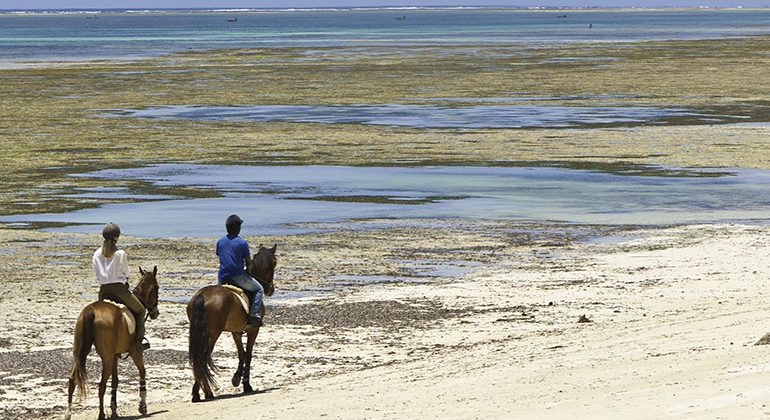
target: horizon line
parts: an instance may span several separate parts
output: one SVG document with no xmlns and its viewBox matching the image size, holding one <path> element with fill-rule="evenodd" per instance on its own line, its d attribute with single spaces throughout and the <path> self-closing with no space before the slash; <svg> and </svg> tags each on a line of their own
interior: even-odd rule
<svg viewBox="0 0 770 420">
<path fill-rule="evenodd" d="M 4 8 L 0 7 L 0 12 L 26 12 L 30 11 L 47 12 L 151 12 L 172 11 L 238 11 L 242 12 L 259 11 L 311 11 L 315 10 L 338 11 L 363 10 L 434 10 L 457 9 L 499 9 L 522 10 L 576 10 L 599 9 L 640 9 L 644 10 L 665 9 L 700 9 L 704 10 L 715 9 L 770 9 L 770 0 L 767 5 L 759 6 L 744 6 L 740 5 L 728 6 L 681 5 L 675 6 L 581 6 L 577 5 L 569 6 L 521 6 L 499 5 L 487 5 L 465 6 L 461 5 L 407 6 L 368 6 L 312 7 L 191 7 L 152 7 L 120 8 L 116 7 L 98 8 L 89 7 L 83 8 L 74 7 L 70 8 Z"/>
</svg>

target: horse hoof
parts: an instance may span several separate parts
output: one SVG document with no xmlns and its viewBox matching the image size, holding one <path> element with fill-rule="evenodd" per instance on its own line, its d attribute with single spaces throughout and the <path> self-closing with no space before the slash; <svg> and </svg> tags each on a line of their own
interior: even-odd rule
<svg viewBox="0 0 770 420">
<path fill-rule="evenodd" d="M 232 383 L 233 387 L 238 387 L 239 384 L 242 378 L 242 376 L 238 374 L 235 374 L 232 379 Z"/>
<path fill-rule="evenodd" d="M 145 415 L 147 414 L 147 407 L 146 403 L 142 402 L 141 402 L 139 406 L 139 410 L 140 414 Z"/>
<path fill-rule="evenodd" d="M 243 387 L 244 389 L 244 393 L 249 393 L 253 392 L 253 389 L 250 384 L 246 383 L 245 383 Z"/>
<path fill-rule="evenodd" d="M 192 397 L 192 402 L 195 403 L 200 402 L 201 400 L 200 396 L 196 395 Z"/>
</svg>

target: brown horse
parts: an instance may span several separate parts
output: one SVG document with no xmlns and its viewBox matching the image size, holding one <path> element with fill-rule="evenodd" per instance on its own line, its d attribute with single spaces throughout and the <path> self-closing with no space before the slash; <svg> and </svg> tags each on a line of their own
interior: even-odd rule
<svg viewBox="0 0 770 420">
<path fill-rule="evenodd" d="M 146 399 L 145 369 L 142 352 L 135 348 L 135 338 L 133 333 L 129 334 L 128 326 L 119 307 L 101 300 L 88 305 L 81 311 L 75 326 L 73 357 L 69 380 L 67 419 L 71 416 L 72 401 L 74 389 L 79 386 L 79 398 L 83 399 L 87 392 L 86 358 L 94 345 L 102 361 L 102 372 L 99 387 L 99 419 L 105 419 L 103 400 L 108 379 L 112 377 L 111 410 L 111 417 L 116 418 L 118 377 L 117 372 L 118 358 L 121 353 L 128 352 L 138 369 L 140 377 L 140 396 L 139 413 L 147 414 Z M 150 272 L 139 268 L 141 278 L 133 292 L 146 307 L 150 318 L 156 319 L 158 315 L 158 299 L 157 266 Z"/>
<path fill-rule="evenodd" d="M 200 402 L 199 390 L 202 386 L 206 400 L 214 398 L 212 389 L 216 384 L 214 374 L 217 370 L 212 359 L 212 353 L 217 340 L 223 331 L 231 332 L 238 350 L 239 364 L 231 383 L 237 387 L 242 378 L 244 394 L 254 391 L 249 383 L 253 347 L 260 327 L 247 325 L 247 313 L 234 293 L 227 288 L 212 285 L 203 288 L 196 292 L 186 307 L 190 323 L 189 336 L 189 358 L 195 380 L 192 391 L 192 402 Z M 274 292 L 273 277 L 277 260 L 275 254 L 277 245 L 269 249 L 260 245 L 258 251 L 251 260 L 247 269 L 248 274 L 255 278 L 263 287 L 266 296 L 271 296 Z M 241 334 L 245 331 L 247 335 L 246 349 L 244 350 Z M 264 318 L 264 306 L 260 310 Z"/>
</svg>

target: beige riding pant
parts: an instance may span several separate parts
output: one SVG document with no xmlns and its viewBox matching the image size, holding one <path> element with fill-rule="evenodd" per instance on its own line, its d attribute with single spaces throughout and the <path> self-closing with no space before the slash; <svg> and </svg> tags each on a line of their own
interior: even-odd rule
<svg viewBox="0 0 770 420">
<path fill-rule="evenodd" d="M 129 308 L 136 318 L 136 342 L 139 343 L 144 336 L 144 328 L 146 309 L 139 300 L 128 288 L 128 283 L 110 283 L 101 285 L 98 296 L 99 300 L 110 299 L 115 299 L 124 304 Z"/>
</svg>

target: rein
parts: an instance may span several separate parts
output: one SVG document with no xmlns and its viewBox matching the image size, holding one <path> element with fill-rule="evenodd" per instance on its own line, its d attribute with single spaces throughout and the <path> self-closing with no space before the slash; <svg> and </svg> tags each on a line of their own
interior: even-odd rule
<svg viewBox="0 0 770 420">
<path fill-rule="evenodd" d="M 248 270 L 245 270 L 247 274 L 253 278 L 261 284 L 259 285 L 264 285 L 268 284 L 268 281 L 267 281 L 263 278 L 261 276 L 257 276 L 252 273 L 250 269 L 246 269 Z"/>
<path fill-rule="evenodd" d="M 146 309 L 146 314 L 144 320 L 146 322 L 149 318 L 150 314 L 154 308 L 149 308 L 144 298 L 144 297 L 139 294 L 136 293 L 137 289 L 139 289 L 139 284 L 141 284 L 141 280 L 140 283 L 136 286 L 132 292 L 134 295 Z"/>
<path fill-rule="evenodd" d="M 141 297 L 137 295 L 135 295 L 140 302 L 147 310 L 146 309 L 146 314 L 144 320 L 145 321 L 147 321 L 150 315 L 150 313 L 154 308 L 149 308 L 144 299 Z"/>
</svg>

